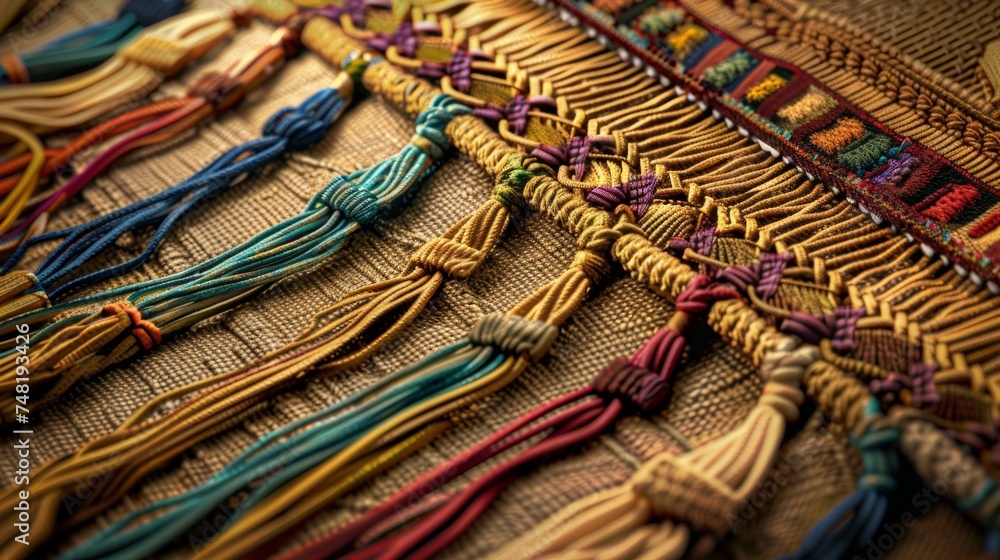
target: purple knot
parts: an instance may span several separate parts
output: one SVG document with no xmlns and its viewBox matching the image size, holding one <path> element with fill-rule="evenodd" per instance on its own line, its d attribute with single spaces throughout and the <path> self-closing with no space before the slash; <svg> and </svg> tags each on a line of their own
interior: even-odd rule
<svg viewBox="0 0 1000 560">
<path fill-rule="evenodd" d="M 873 380 L 870 384 L 871 390 L 875 393 L 880 395 L 885 394 L 898 394 L 902 389 L 911 387 L 912 382 L 907 376 L 893 372 L 883 380 Z"/>
<path fill-rule="evenodd" d="M 912 381 L 912 401 L 913 405 L 919 407 L 940 402 L 941 398 L 935 387 L 934 378 L 934 373 L 938 367 L 934 364 L 920 363 L 910 364 L 909 371 L 909 376 Z"/>
<path fill-rule="evenodd" d="M 716 229 L 715 225 L 710 227 L 699 229 L 690 237 L 690 246 L 693 251 L 698 254 L 707 256 L 711 254 L 711 250 L 714 240 Z"/>
<path fill-rule="evenodd" d="M 791 258 L 791 254 L 787 253 L 778 254 L 772 253 L 763 253 L 760 260 L 759 279 L 757 286 L 757 290 L 763 300 L 767 300 L 774 296 L 776 292 L 781 279 L 782 274 L 787 262 Z"/>
<path fill-rule="evenodd" d="M 782 332 L 796 336 L 804 342 L 808 344 L 818 344 L 822 339 L 829 338 L 833 330 L 831 327 L 832 317 L 826 315 L 818 317 L 804 312 L 796 311 L 792 311 L 790 317 L 784 319 L 781 324 L 780 329 Z"/>
<path fill-rule="evenodd" d="M 405 21 L 399 24 L 395 32 L 391 35 L 382 33 L 378 33 L 375 37 L 368 39 L 367 45 L 372 48 L 382 52 L 386 52 L 390 46 L 395 46 L 402 55 L 410 58 L 414 58 L 417 44 L 417 40 L 411 22 Z"/>
<path fill-rule="evenodd" d="M 777 254 L 771 253 L 762 253 L 760 262 L 749 265 L 736 265 L 730 266 L 718 272 L 718 277 L 734 285 L 742 292 L 746 292 L 750 286 L 754 286 L 757 290 L 758 295 L 765 300 L 770 299 L 776 293 L 782 274 L 787 262 L 791 259 L 792 255 L 788 253 Z"/>
<path fill-rule="evenodd" d="M 857 344 L 855 334 L 857 322 L 865 313 L 865 309 L 840 306 L 835 309 L 834 318 L 834 328 L 833 335 L 831 339 L 831 346 L 838 352 L 847 352 L 855 349 Z"/>
<path fill-rule="evenodd" d="M 536 96 L 529 99 L 522 94 L 518 94 L 502 107 L 489 102 L 485 107 L 476 108 L 473 112 L 475 116 L 494 121 L 507 120 L 514 134 L 523 135 L 527 127 L 528 113 L 533 107 L 545 105 L 554 105 L 554 100 L 549 96 Z"/>
<path fill-rule="evenodd" d="M 601 186 L 594 189 L 589 192 L 586 197 L 586 201 L 594 205 L 607 210 L 612 210 L 621 204 L 627 203 L 628 196 L 624 188 L 620 185 L 618 186 Z"/>
<path fill-rule="evenodd" d="M 564 147 L 556 147 L 546 144 L 541 144 L 531 152 L 531 155 L 553 168 L 557 168 L 563 165 L 571 166 L 572 177 L 576 180 L 582 179 L 586 169 L 586 159 L 591 149 L 613 143 L 614 139 L 609 136 L 574 136 Z"/>
<path fill-rule="evenodd" d="M 451 78 L 452 84 L 456 90 L 466 94 L 471 86 L 472 58 L 464 49 L 457 49 L 445 66 L 444 72 Z"/>
<path fill-rule="evenodd" d="M 686 249 L 690 247 L 689 241 L 683 238 L 679 237 L 673 237 L 668 243 L 667 247 L 669 250 L 677 252 L 682 254 Z"/>
<path fill-rule="evenodd" d="M 657 375 L 650 371 L 632 364 L 628 358 L 621 357 L 614 360 L 603 369 L 593 381 L 593 385 L 596 391 L 610 397 L 620 399 L 647 413 L 653 411 L 664 401 L 671 387 Z"/>
<path fill-rule="evenodd" d="M 619 185 L 610 185 L 597 187 L 588 193 L 586 200 L 594 205 L 608 210 L 612 210 L 624 203 L 639 217 L 645 214 L 652 202 L 656 188 L 657 180 L 655 174 L 645 174 Z"/>
<path fill-rule="evenodd" d="M 759 263 L 755 263 L 751 265 L 733 265 L 725 268 L 718 272 L 718 277 L 723 280 L 733 285 L 742 292 L 746 293 L 749 286 L 756 285 L 759 280 Z"/>
<path fill-rule="evenodd" d="M 591 147 L 591 143 L 588 135 L 583 137 L 575 137 L 570 140 L 567 150 L 567 163 L 573 170 L 574 174 L 574 178 L 578 179 L 582 178 L 585 172 L 586 159 L 589 154 Z"/>
<path fill-rule="evenodd" d="M 339 19 L 342 15 L 347 14 L 355 25 L 360 27 L 364 25 L 366 17 L 366 10 L 367 6 L 365 0 L 346 0 L 342 6 L 328 6 L 315 11 L 316 15 L 320 15 L 334 20 Z"/>
</svg>

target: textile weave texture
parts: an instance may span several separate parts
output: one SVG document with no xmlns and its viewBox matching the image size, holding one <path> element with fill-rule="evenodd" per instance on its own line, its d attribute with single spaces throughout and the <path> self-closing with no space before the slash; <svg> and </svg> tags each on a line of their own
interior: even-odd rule
<svg viewBox="0 0 1000 560">
<path fill-rule="evenodd" d="M 58 405 L 34 415 L 33 461 L 37 465 L 114 429 L 147 400 L 170 389 L 241 366 L 291 341 L 316 310 L 329 306 L 350 289 L 396 276 L 415 250 L 476 208 L 491 192 L 494 180 L 465 155 L 453 153 L 397 214 L 355 235 L 346 249 L 318 269 L 284 280 L 227 312 L 165 341 L 160 348 L 75 385 Z M 52 555 L 76 545 L 125 513 L 203 483 L 261 435 L 339 400 L 465 334 L 482 314 L 505 311 L 563 271 L 572 257 L 575 240 L 557 224 L 535 213 L 508 234 L 471 279 L 448 282 L 413 323 L 360 367 L 292 388 L 233 421 L 233 428 L 198 444 L 146 480 L 108 513 L 75 529 L 51 548 Z M 572 455 L 540 465 L 517 479 L 470 531 L 444 552 L 443 558 L 476 558 L 495 550 L 577 499 L 622 484 L 645 461 L 663 450 L 682 454 L 734 429 L 755 404 L 762 384 L 748 358 L 707 331 L 690 336 L 691 346 L 667 409 L 649 417 L 625 417 L 609 432 Z M 548 356 L 503 390 L 462 411 L 456 427 L 319 515 L 288 546 L 306 541 L 366 510 L 443 459 L 455 455 L 542 402 L 582 386 L 612 358 L 629 355 L 670 317 L 673 306 L 617 269 L 613 279 L 592 292 L 587 303 L 568 320 Z M 208 259 L 251 238 L 255 233 L 294 215 L 332 175 L 370 166 L 398 151 L 412 135 L 412 121 L 375 95 L 358 100 L 320 143 L 228 190 L 210 205 L 189 214 L 145 266 L 103 287 L 162 277 Z M 332 82 L 337 73 L 314 53 L 304 51 L 234 109 L 167 145 L 137 151 L 116 164 L 57 214 L 51 229 L 82 223 L 162 190 L 186 178 L 233 145 L 258 137 L 265 119 L 280 107 L 299 104 L 307 95 Z M 766 559 L 793 552 L 811 527 L 853 489 L 862 465 L 843 430 L 807 404 L 802 420 L 791 428 L 769 479 L 775 482 L 741 510 L 732 534 L 714 554 L 715 558 Z M 943 500 L 928 508 L 883 557 L 888 558 L 975 557 L 981 549 L 982 532 Z M 769 9 L 792 15 L 808 8 L 849 17 L 869 32 L 887 32 L 890 44 L 922 54 L 901 30 L 924 22 L 918 10 L 876 26 L 861 16 L 888 3 L 835 1 L 817 9 L 795 0 L 776 1 L 746 9 L 750 16 L 767 19 Z M 15 49 L 26 49 L 78 27 L 112 17 L 115 7 L 99 0 L 61 3 L 42 24 L 14 26 Z M 257 21 L 153 94 L 153 98 L 182 93 L 201 69 L 222 66 L 268 39 L 273 26 Z M 229 522 L 221 511 L 161 554 L 165 558 L 184 558 Z M 989 103 L 974 68 L 929 59 L 926 67 L 976 92 L 970 102 Z M 996 21 L 992 31 L 982 30 L 954 48 L 963 53 L 1000 36 Z M 125 238 L 109 261 L 133 254 L 143 240 Z M 23 268 L 33 269 L 51 247 L 39 246 L 29 251 Z M 497 462 L 489 461 L 444 488 L 459 488 Z M 14 472 L 17 457 L 1 453 L 0 472 Z M 77 169 L 94 156 L 96 147 L 72 160 Z M 221 0 L 196 0 L 196 7 L 220 5 Z M 6 435 L 0 445 L 8 448 L 14 440 Z M 951 40 L 942 34 L 931 41 Z"/>
</svg>

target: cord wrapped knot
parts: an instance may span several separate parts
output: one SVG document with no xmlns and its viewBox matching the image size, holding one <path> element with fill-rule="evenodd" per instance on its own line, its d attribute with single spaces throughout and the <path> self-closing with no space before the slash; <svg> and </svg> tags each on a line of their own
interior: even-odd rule
<svg viewBox="0 0 1000 560">
<path fill-rule="evenodd" d="M 328 198 L 324 201 L 330 207 L 344 215 L 345 218 L 362 226 L 368 226 L 376 219 L 379 211 L 378 200 L 373 194 L 342 176 L 332 178 L 328 188 Z"/>
<path fill-rule="evenodd" d="M 111 316 L 122 314 L 127 315 L 132 325 L 131 334 L 137 340 L 144 351 L 148 351 L 162 342 L 162 336 L 157 326 L 151 322 L 143 319 L 141 313 L 134 305 L 127 301 L 122 301 L 107 305 L 103 309 L 104 315 Z"/>
<path fill-rule="evenodd" d="M 322 139 L 331 125 L 331 121 L 326 115 L 327 111 L 323 109 L 305 105 L 298 107 L 286 107 L 279 110 L 267 120 L 262 129 L 264 135 L 283 137 L 288 143 L 288 148 L 295 150 L 302 150 L 313 145 Z"/>
<path fill-rule="evenodd" d="M 708 533 L 721 538 L 730 531 L 730 516 L 742 505 L 733 492 L 718 480 L 712 479 L 694 467 L 667 453 L 660 453 L 633 475 L 632 484 L 633 490 L 648 501 L 654 514 L 661 519 L 671 519 L 688 524 L 694 531 Z"/>
<path fill-rule="evenodd" d="M 643 216 L 649 208 L 655 194 L 657 183 L 656 174 L 648 173 L 629 180 L 622 184 L 601 186 L 590 191 L 585 199 L 592 204 L 610 211 L 623 204 L 628 206 L 637 218 Z"/>
<path fill-rule="evenodd" d="M 675 309 L 693 316 L 699 316 L 707 313 L 712 304 L 718 301 L 726 299 L 739 299 L 740 295 L 735 289 L 722 285 L 712 284 L 712 278 L 707 275 L 697 275 L 690 281 L 684 291 L 679 294 L 675 301 Z"/>
<path fill-rule="evenodd" d="M 799 311 L 792 311 L 790 317 L 785 318 L 782 322 L 780 328 L 781 332 L 796 336 L 802 341 L 808 344 L 818 344 L 821 340 L 830 338 L 834 332 L 833 326 L 834 318 L 829 315 L 825 315 L 817 317 L 811 314 Z"/>
<path fill-rule="evenodd" d="M 226 74 L 215 71 L 209 71 L 199 77 L 192 86 L 188 89 L 187 94 L 190 97 L 200 97 L 204 99 L 213 106 L 217 106 L 233 92 L 234 90 L 242 85 L 240 81 Z"/>
<path fill-rule="evenodd" d="M 451 146 L 444 130 L 448 123 L 456 116 L 471 113 L 471 109 L 463 104 L 444 94 L 439 94 L 434 98 L 426 109 L 418 115 L 416 120 L 415 135 L 411 138 L 410 143 L 420 148 L 434 160 L 440 160 Z"/>
<path fill-rule="evenodd" d="M 328 18 L 336 21 L 340 19 L 342 15 L 347 15 L 351 20 L 354 25 L 360 27 L 364 26 L 366 19 L 366 4 L 365 0 L 345 0 L 342 6 L 328 6 L 315 11 L 316 15 Z"/>
<path fill-rule="evenodd" d="M 621 357 L 612 361 L 597 375 L 592 384 L 597 392 L 606 396 L 620 399 L 644 412 L 649 413 L 659 408 L 670 391 L 670 385 L 662 380 L 658 375 L 646 369 L 632 364 L 628 358 Z"/>
<path fill-rule="evenodd" d="M 601 224 L 597 224 L 586 227 L 581 233 L 577 242 L 577 250 L 571 263 L 571 268 L 578 268 L 585 274 L 592 284 L 596 284 L 609 275 L 610 271 L 610 264 L 607 257 L 609 250 L 621 235 L 619 231 Z"/>
<path fill-rule="evenodd" d="M 780 413 L 789 423 L 797 421 L 800 414 L 799 408 L 806 398 L 800 387 L 808 367 L 820 359 L 819 351 L 815 346 L 803 345 L 791 350 L 775 350 L 766 354 L 760 367 L 760 376 L 766 382 L 759 403 L 769 405 Z"/>
<path fill-rule="evenodd" d="M 720 278 L 734 285 L 742 292 L 746 292 L 750 286 L 754 286 L 758 295 L 764 300 L 770 299 L 777 291 L 783 271 L 787 263 L 793 256 L 789 253 L 762 253 L 759 262 L 748 266 L 742 265 L 729 266 L 718 273 Z"/>
<path fill-rule="evenodd" d="M 410 259 L 410 266 L 417 266 L 428 271 L 438 270 L 452 278 L 463 279 L 470 276 L 485 257 L 484 253 L 465 244 L 451 239 L 437 237 L 424 244 Z"/>
<path fill-rule="evenodd" d="M 415 57 L 415 53 L 417 45 L 417 40 L 412 25 L 409 21 L 404 21 L 399 23 L 395 31 L 391 34 L 379 33 L 367 40 L 367 45 L 372 48 L 382 52 L 386 52 L 390 46 L 395 46 L 400 54 L 411 59 Z"/>
<path fill-rule="evenodd" d="M 456 90 L 463 93 L 467 93 L 471 87 L 472 57 L 464 49 L 457 49 L 452 55 L 451 59 L 445 65 L 445 73 L 451 78 L 452 84 Z"/>
<path fill-rule="evenodd" d="M 527 182 L 536 175 L 522 166 L 520 161 L 505 167 L 496 178 L 492 197 L 502 204 L 509 213 L 516 215 L 523 214 L 528 206 L 523 194 Z"/>
<path fill-rule="evenodd" d="M 519 316 L 507 316 L 496 313 L 481 317 L 469 334 L 470 341 L 476 345 L 493 347 L 505 354 L 510 356 L 527 355 L 532 362 L 537 362 L 546 354 L 558 335 L 558 328 L 545 322 L 529 320 Z"/>
<path fill-rule="evenodd" d="M 518 93 L 502 107 L 493 103 L 488 103 L 483 107 L 476 108 L 473 112 L 474 116 L 494 121 L 507 120 L 513 133 L 523 135 L 527 127 L 529 111 L 536 106 L 554 106 L 554 99 L 550 96 L 534 96 L 530 98 Z"/>
<path fill-rule="evenodd" d="M 552 168 L 557 169 L 563 165 L 570 166 L 572 177 L 577 180 L 582 178 L 586 170 L 586 159 L 592 149 L 615 143 L 613 136 L 575 136 L 561 147 L 555 147 L 544 143 L 533 149 L 531 155 Z"/>
<path fill-rule="evenodd" d="M 878 394 L 892 393 L 897 394 L 906 388 L 911 390 L 911 404 L 917 408 L 941 402 L 941 397 L 936 388 L 934 377 L 937 365 L 928 363 L 914 363 L 909 365 L 908 374 L 891 373 L 883 380 L 872 380 L 871 385 L 871 390 Z"/>
</svg>

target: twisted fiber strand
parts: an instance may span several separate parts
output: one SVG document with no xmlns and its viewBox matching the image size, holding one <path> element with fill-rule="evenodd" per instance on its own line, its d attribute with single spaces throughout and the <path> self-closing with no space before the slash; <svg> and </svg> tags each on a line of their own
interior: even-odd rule
<svg viewBox="0 0 1000 560">
<path fill-rule="evenodd" d="M 835 251 L 841 252 L 849 247 L 855 248 L 858 243 L 857 239 L 853 240 L 847 241 L 844 247 L 838 247 Z M 887 236 L 888 232 L 881 230 L 874 235 L 880 236 Z M 829 268 L 821 265 L 820 263 L 813 266 L 819 270 Z M 864 265 L 857 265 L 848 270 L 861 270 Z M 851 234 L 845 234 L 845 240 L 849 238 Z M 842 261 L 847 261 L 847 258 L 843 258 Z M 835 250 L 831 248 L 831 251 Z"/>
<path fill-rule="evenodd" d="M 838 253 L 848 249 L 855 251 L 860 241 L 849 232 L 845 232 L 842 236 L 845 240 L 842 247 L 835 249 Z M 819 259 L 813 259 L 813 268 L 821 274 L 821 277 L 826 277 L 828 266 L 825 266 Z M 884 230 L 880 230 L 874 233 L 875 237 L 869 236 L 869 239 L 876 239 L 888 237 L 888 232 Z M 841 281 L 839 274 L 830 274 L 830 281 L 835 282 L 839 284 Z M 815 248 L 815 243 L 811 240 L 807 240 L 805 241 Z M 859 270 L 862 266 L 856 266 L 848 270 Z M 872 255 L 877 255 L 878 249 L 873 249 Z M 867 227 L 872 227 L 870 223 Z M 831 247 L 830 251 L 835 250 Z M 848 259 L 842 259 L 846 262 Z"/>
<path fill-rule="evenodd" d="M 561 221 L 565 221 L 565 216 L 567 214 L 557 213 L 556 217 Z"/>
</svg>

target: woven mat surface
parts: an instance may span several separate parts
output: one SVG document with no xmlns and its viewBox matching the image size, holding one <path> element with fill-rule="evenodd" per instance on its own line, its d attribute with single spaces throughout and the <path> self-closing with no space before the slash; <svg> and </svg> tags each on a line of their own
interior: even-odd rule
<svg viewBox="0 0 1000 560">
<path fill-rule="evenodd" d="M 452 154 L 400 213 L 355 236 L 345 250 L 318 269 L 282 282 L 260 296 L 165 342 L 158 351 L 113 368 L 73 387 L 58 407 L 37 414 L 33 447 L 36 464 L 112 430 L 146 400 L 178 386 L 235 368 L 291 340 L 315 311 L 329 305 L 349 289 L 393 276 L 403 269 L 411 252 L 472 210 L 489 195 L 493 181 L 468 158 Z M 58 551 L 78 542 L 128 511 L 194 486 L 210 477 L 260 435 L 319 409 L 416 360 L 447 341 L 460 339 L 480 315 L 506 309 L 561 272 L 572 257 L 573 237 L 542 216 L 531 215 L 521 229 L 510 234 L 469 281 L 449 281 L 411 327 L 362 366 L 333 378 L 310 381 L 271 400 L 226 432 L 192 448 L 142 484 L 108 514 L 60 539 Z M 752 366 L 738 353 L 707 334 L 695 342 L 667 410 L 651 419 L 627 418 L 613 432 L 578 453 L 528 472 L 509 488 L 464 538 L 445 551 L 448 558 L 475 558 L 518 535 L 573 500 L 624 481 L 640 462 L 665 449 L 680 453 L 732 429 L 752 407 L 761 386 Z M 613 357 L 629 354 L 668 318 L 671 306 L 619 271 L 615 280 L 602 286 L 568 322 L 549 355 L 505 389 L 464 414 L 461 422 L 425 449 L 353 493 L 314 520 L 296 543 L 363 511 L 440 460 L 453 455 L 544 400 L 582 385 Z M 184 220 L 149 263 L 122 282 L 163 276 L 204 260 L 299 212 L 309 197 L 333 175 L 374 164 L 402 147 L 412 134 L 412 122 L 376 97 L 357 102 L 319 145 L 248 179 Z M 235 109 L 168 146 L 134 153 L 99 178 L 59 214 L 54 227 L 79 223 L 158 192 L 195 172 L 231 145 L 257 137 L 266 118 L 280 107 L 296 103 L 333 80 L 334 71 L 309 52 L 301 54 Z M 818 415 L 809 414 L 792 432 L 775 467 L 776 493 L 747 505 L 735 534 L 717 553 L 717 557 L 768 558 L 792 551 L 814 522 L 851 490 L 860 465 L 844 434 L 824 426 Z M 947 549 L 950 557 L 972 556 L 982 536 L 949 505 L 936 504 L 885 558 L 933 558 Z M 200 71 L 225 65 L 267 38 L 272 27 L 258 21 L 157 91 L 153 98 L 181 93 Z M 83 0 L 64 3 L 29 36 L 18 28 L 23 49 L 115 12 L 111 2 Z M 182 558 L 214 529 L 203 524 L 163 555 Z M 0 453 L 0 472 L 13 472 L 13 455 Z M 79 167 L 95 154 L 93 150 L 74 160 Z M 43 252 L 33 251 L 24 265 L 35 264 Z M 470 480 L 462 476 L 451 489 Z"/>
</svg>

